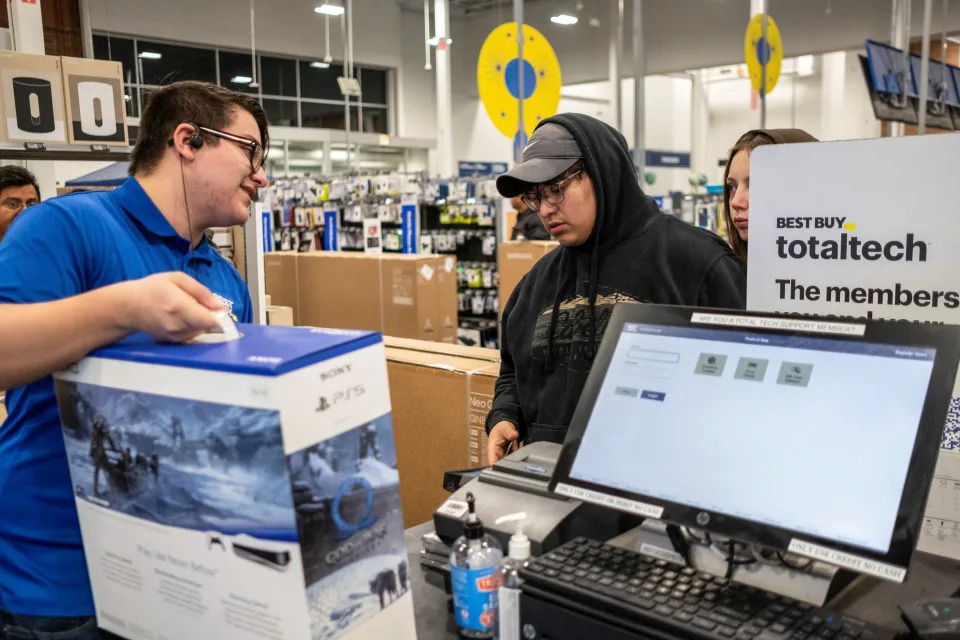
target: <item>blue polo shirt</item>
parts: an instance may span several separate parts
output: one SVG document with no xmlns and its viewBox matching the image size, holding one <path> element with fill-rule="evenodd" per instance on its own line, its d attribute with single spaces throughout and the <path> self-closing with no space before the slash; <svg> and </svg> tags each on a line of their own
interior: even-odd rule
<svg viewBox="0 0 960 640">
<path fill-rule="evenodd" d="M 0 303 L 45 302 L 80 294 L 100 287 L 161 272 L 184 271 L 206 285 L 226 303 L 240 322 L 251 322 L 251 306 L 248 289 L 236 270 L 203 239 L 195 250 L 171 226 L 135 179 L 131 178 L 112 192 L 90 192 L 56 198 L 27 209 L 15 220 L 0 245 Z M 0 427 L 0 608 L 21 615 L 68 617 L 95 614 L 52 381 L 50 377 L 7 392 L 8 417 Z"/>
</svg>

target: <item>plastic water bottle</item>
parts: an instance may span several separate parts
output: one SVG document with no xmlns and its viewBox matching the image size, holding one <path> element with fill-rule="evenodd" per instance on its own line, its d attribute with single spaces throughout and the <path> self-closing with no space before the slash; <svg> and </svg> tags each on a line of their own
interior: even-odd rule
<svg viewBox="0 0 960 640">
<path fill-rule="evenodd" d="M 464 534 L 454 543 L 450 558 L 451 577 L 454 600 L 454 614 L 462 637 L 473 639 L 489 639 L 494 637 L 496 628 L 500 565 L 503 553 L 499 544 L 492 536 L 485 534 L 483 524 L 475 514 L 475 500 L 472 493 L 468 493 L 466 499 L 468 506 L 468 512 L 464 525 Z"/>
</svg>

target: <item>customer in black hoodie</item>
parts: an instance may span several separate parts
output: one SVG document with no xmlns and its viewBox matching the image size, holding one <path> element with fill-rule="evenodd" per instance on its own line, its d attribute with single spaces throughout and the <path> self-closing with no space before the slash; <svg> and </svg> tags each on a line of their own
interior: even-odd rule
<svg viewBox="0 0 960 640">
<path fill-rule="evenodd" d="M 567 114 L 546 119 L 537 128 L 523 152 L 522 162 L 497 180 L 498 191 L 505 197 L 522 195 L 561 247 L 542 258 L 520 282 L 505 305 L 502 321 L 501 369 L 486 426 L 489 435 L 488 458 L 491 465 L 518 442 L 550 441 L 562 442 L 614 305 L 618 302 L 641 302 L 741 309 L 745 304 L 745 266 L 719 237 L 662 213 L 651 198 L 639 188 L 625 139 L 616 130 L 587 115 Z"/>
</svg>

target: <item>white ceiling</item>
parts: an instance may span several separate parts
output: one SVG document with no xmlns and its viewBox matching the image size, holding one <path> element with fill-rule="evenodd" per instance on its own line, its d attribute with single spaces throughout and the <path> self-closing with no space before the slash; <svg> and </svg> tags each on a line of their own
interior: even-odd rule
<svg viewBox="0 0 960 640">
<path fill-rule="evenodd" d="M 743 40 L 750 9 L 750 0 L 642 0 L 647 74 L 665 73 L 744 62 Z M 862 48 L 865 39 L 889 40 L 892 0 L 768 0 L 768 9 L 780 28 L 785 57 Z M 615 0 L 525 0 L 525 22 L 540 30 L 553 45 L 563 70 L 565 84 L 599 80 L 609 77 L 609 50 L 614 31 L 611 26 L 618 21 Z M 475 60 L 486 34 L 501 22 L 512 20 L 512 0 L 451 0 L 452 3 L 485 3 L 493 8 L 457 15 L 451 28 L 456 43 L 454 53 Z M 960 32 L 960 0 L 946 0 L 948 9 L 946 25 L 943 19 L 943 0 L 934 3 L 933 32 Z M 632 0 L 625 0 L 623 74 L 632 75 Z M 579 13 L 580 23 L 569 27 L 554 25 L 548 18 L 561 11 L 570 14 Z M 912 35 L 920 37 L 922 26 L 923 0 L 913 0 Z M 422 0 L 398 0 L 406 10 L 423 12 Z M 592 17 L 600 26 L 590 27 Z"/>
</svg>

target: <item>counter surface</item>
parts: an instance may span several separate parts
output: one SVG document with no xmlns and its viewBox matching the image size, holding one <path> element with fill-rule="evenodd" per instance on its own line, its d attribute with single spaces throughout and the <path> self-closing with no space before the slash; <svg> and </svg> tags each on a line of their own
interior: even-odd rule
<svg viewBox="0 0 960 640">
<path fill-rule="evenodd" d="M 835 599 L 829 608 L 878 625 L 905 632 L 906 628 L 899 617 L 898 604 L 928 598 L 949 596 L 960 587 L 960 563 L 926 553 L 916 552 L 905 583 L 899 584 L 864 577 L 856 581 Z M 445 640 L 457 638 L 455 623 L 447 608 L 449 598 L 440 587 L 427 583 L 419 563 L 420 537 L 433 529 L 433 522 L 428 522 L 406 530 L 405 534 L 415 608 L 416 623 L 419 640 Z"/>
</svg>

